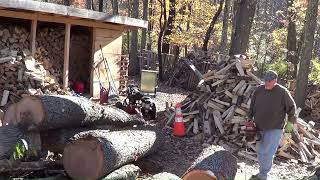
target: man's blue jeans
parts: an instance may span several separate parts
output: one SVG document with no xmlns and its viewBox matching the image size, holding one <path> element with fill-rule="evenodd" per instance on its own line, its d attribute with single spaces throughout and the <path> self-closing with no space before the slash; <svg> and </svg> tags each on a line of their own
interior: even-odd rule
<svg viewBox="0 0 320 180">
<path fill-rule="evenodd" d="M 258 154 L 259 172 L 258 177 L 263 179 L 267 179 L 268 174 L 271 169 L 273 163 L 273 159 L 278 147 L 283 133 L 283 129 L 273 129 L 269 130 L 266 130 L 260 131 L 261 135 L 261 138 L 259 142 L 258 140 L 257 147 Z"/>
</svg>

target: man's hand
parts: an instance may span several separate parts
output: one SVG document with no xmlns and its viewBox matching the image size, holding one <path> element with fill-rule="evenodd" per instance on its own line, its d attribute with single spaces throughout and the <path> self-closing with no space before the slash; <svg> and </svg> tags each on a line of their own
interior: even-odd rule
<svg viewBox="0 0 320 180">
<path fill-rule="evenodd" d="M 292 133 L 294 129 L 295 127 L 296 129 L 296 124 L 291 123 L 293 122 L 288 121 L 285 127 L 285 132 L 288 133 Z"/>
</svg>

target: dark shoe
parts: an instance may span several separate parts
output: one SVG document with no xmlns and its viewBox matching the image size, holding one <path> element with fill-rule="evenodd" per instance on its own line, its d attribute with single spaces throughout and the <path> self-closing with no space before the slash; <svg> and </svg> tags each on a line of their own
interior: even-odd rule
<svg viewBox="0 0 320 180">
<path fill-rule="evenodd" d="M 265 180 L 267 179 L 260 178 L 256 175 L 252 175 L 249 180 Z"/>
</svg>

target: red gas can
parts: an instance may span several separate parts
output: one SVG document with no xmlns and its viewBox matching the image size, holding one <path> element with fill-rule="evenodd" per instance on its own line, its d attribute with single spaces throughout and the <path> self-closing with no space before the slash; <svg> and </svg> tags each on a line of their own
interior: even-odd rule
<svg viewBox="0 0 320 180">
<path fill-rule="evenodd" d="M 85 86 L 83 82 L 81 81 L 76 81 L 74 84 L 74 89 L 75 93 L 79 94 L 83 94 L 85 89 Z"/>
<path fill-rule="evenodd" d="M 108 95 L 109 93 L 107 89 L 106 89 L 102 86 L 101 85 L 100 92 L 100 104 L 103 104 L 108 103 Z"/>
</svg>

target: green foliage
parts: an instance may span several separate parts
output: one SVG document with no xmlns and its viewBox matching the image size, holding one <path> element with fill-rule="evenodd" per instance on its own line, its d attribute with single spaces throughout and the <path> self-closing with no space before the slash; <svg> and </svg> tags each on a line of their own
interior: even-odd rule
<svg viewBox="0 0 320 180">
<path fill-rule="evenodd" d="M 309 80 L 313 81 L 317 84 L 320 84 L 320 59 L 314 59 L 310 62 L 312 63 L 311 66 L 311 73 L 309 75 Z"/>
<path fill-rule="evenodd" d="M 24 159 L 27 155 L 28 147 L 27 142 L 23 139 L 21 139 L 16 143 L 14 151 L 12 155 L 12 158 L 15 160 L 19 160 Z"/>
<path fill-rule="evenodd" d="M 283 60 L 279 60 L 267 65 L 267 69 L 271 69 L 277 72 L 279 76 L 279 77 L 284 78 L 286 78 L 288 68 L 288 64 L 287 62 Z"/>
</svg>

